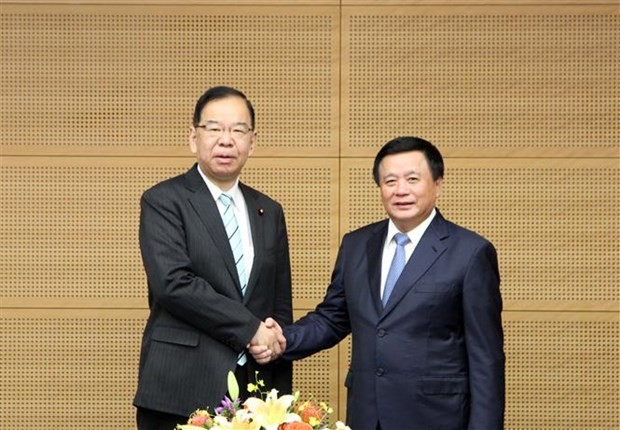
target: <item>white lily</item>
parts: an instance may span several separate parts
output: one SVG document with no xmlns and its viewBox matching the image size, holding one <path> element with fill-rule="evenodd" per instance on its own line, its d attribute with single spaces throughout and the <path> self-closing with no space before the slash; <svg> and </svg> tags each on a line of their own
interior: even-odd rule
<svg viewBox="0 0 620 430">
<path fill-rule="evenodd" d="M 254 415 L 246 410 L 238 410 L 229 423 L 225 417 L 219 416 L 214 418 L 214 425 L 210 430 L 260 430 L 260 424 L 254 420 Z"/>
<path fill-rule="evenodd" d="M 344 422 L 338 421 L 335 423 L 336 429 L 337 430 L 351 430 L 351 428 L 343 423 Z"/>
<path fill-rule="evenodd" d="M 294 395 L 284 395 L 278 398 L 277 394 L 277 390 L 273 389 L 267 395 L 265 400 L 258 398 L 248 398 L 244 404 L 253 415 L 253 419 L 265 430 L 277 430 L 281 423 L 288 422 L 300 421 L 299 415 L 288 413 L 288 410 L 295 399 Z"/>
</svg>

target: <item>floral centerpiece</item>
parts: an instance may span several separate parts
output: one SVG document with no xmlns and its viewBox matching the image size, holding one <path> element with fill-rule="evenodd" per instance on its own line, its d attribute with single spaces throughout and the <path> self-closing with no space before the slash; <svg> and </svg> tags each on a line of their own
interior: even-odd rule
<svg viewBox="0 0 620 430">
<path fill-rule="evenodd" d="M 217 430 L 352 430 L 339 420 L 332 428 L 328 423 L 328 415 L 333 411 L 327 404 L 310 400 L 300 400 L 300 392 L 278 396 L 277 390 L 273 389 L 268 393 L 261 390 L 265 383 L 258 379 L 258 371 L 255 376 L 256 384 L 248 383 L 248 392 L 255 393 L 256 397 L 249 397 L 242 405 L 239 396 L 239 387 L 233 372 L 228 373 L 228 392 L 230 396 L 223 399 L 220 406 L 212 413 L 207 410 L 198 409 L 189 418 L 187 424 L 180 424 L 176 425 L 176 430 L 200 430 L 204 429 Z"/>
</svg>

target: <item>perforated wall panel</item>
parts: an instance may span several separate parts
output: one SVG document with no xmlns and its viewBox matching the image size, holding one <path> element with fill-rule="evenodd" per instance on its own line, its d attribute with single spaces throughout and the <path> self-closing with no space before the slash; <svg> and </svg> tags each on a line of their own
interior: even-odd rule
<svg viewBox="0 0 620 430">
<path fill-rule="evenodd" d="M 617 111 L 620 89 L 620 19 L 617 5 L 559 6 L 458 6 L 448 4 L 439 6 L 343 6 L 343 126 L 341 130 L 343 153 L 349 155 L 373 155 L 376 145 L 398 135 L 415 134 L 442 142 L 445 154 L 474 156 L 482 150 L 486 156 L 542 155 L 589 156 L 594 152 L 617 157 L 620 146 L 620 121 Z"/>
<path fill-rule="evenodd" d="M 0 7 L 0 86 L 0 313 L 1 339 L 0 430 L 21 427 L 32 411 L 44 411 L 47 427 L 76 426 L 78 413 L 88 413 L 88 423 L 103 428 L 134 428 L 133 399 L 140 338 L 147 312 L 146 287 L 137 241 L 139 196 L 150 185 L 186 170 L 194 162 L 186 147 L 195 99 L 209 86 L 223 84 L 240 87 L 253 101 L 257 114 L 258 145 L 241 179 L 282 202 L 286 215 L 293 272 L 295 316 L 302 316 L 323 298 L 343 233 L 386 216 L 370 172 L 375 153 L 384 142 L 398 135 L 418 135 L 437 143 L 446 158 L 446 179 L 438 207 L 446 217 L 489 237 L 500 252 L 507 363 L 507 430 L 617 429 L 619 417 L 620 235 L 620 115 L 620 10 L 616 0 L 485 1 L 309 0 L 165 1 L 105 1 L 13 0 Z M 336 408 L 334 418 L 345 419 L 349 339 L 336 347 L 295 363 L 294 388 Z"/>
<path fill-rule="evenodd" d="M 136 383 L 141 333 L 146 315 L 145 311 L 85 310 L 9 310 L 3 309 L 0 320 L 0 354 L 3 362 L 0 367 L 2 416 L 0 428 L 9 429 L 20 427 L 33 420 L 38 421 L 40 426 L 51 428 L 62 428 L 70 425 L 124 429 L 135 428 L 135 411 L 132 404 Z"/>
<path fill-rule="evenodd" d="M 296 308 L 311 308 L 322 299 L 330 278 L 331 271 L 340 237 L 338 233 L 338 191 L 337 183 L 339 176 L 338 163 L 337 159 L 281 159 L 265 160 L 256 158 L 251 160 L 242 175 L 242 181 L 255 186 L 279 201 L 284 207 L 288 231 L 293 281 L 293 299 Z"/>
<path fill-rule="evenodd" d="M 145 307 L 146 285 L 138 245 L 139 200 L 143 191 L 159 180 L 182 172 L 179 161 L 174 165 L 142 163 L 130 159 L 36 158 L 5 157 L 0 169 L 3 188 L 0 222 L 3 245 L 0 250 L 0 268 L 4 280 L 0 290 L 4 303 L 21 303 L 27 306 L 66 306 L 71 304 L 108 301 L 120 306 L 130 303 Z M 184 162 L 191 167 L 192 160 Z"/>
<path fill-rule="evenodd" d="M 471 160 L 447 159 L 444 184 L 438 206 L 444 216 L 487 237 L 498 248 L 502 278 L 502 294 L 507 304 L 540 301 L 570 301 L 583 308 L 602 306 L 605 301 L 616 306 L 620 301 L 618 278 L 620 271 L 620 232 L 617 227 L 620 217 L 620 166 L 617 160 L 540 160 L 521 159 L 501 160 Z M 375 220 L 384 219 L 386 215 L 380 200 L 379 190 L 372 181 L 372 159 L 347 159 L 342 162 L 343 187 L 341 229 L 348 231 Z"/>
<path fill-rule="evenodd" d="M 620 163 L 613 160 L 540 160 L 512 160 L 508 163 L 494 160 L 465 163 L 450 159 L 444 194 L 439 205 L 452 217 L 493 240 L 499 250 L 503 277 L 503 294 L 506 301 L 552 301 L 569 300 L 579 303 L 612 301 L 620 304 L 619 274 L 620 270 L 620 175 Z"/>
<path fill-rule="evenodd" d="M 582 315 L 551 313 L 510 313 L 504 316 L 507 364 L 506 368 L 507 398 L 506 429 L 602 429 L 617 429 L 620 417 L 618 407 L 620 400 L 618 388 L 620 384 L 619 353 L 620 324 L 614 314 L 593 313 Z"/>
<path fill-rule="evenodd" d="M 324 402 L 334 409 L 333 413 L 329 416 L 332 423 L 342 414 L 339 408 L 339 398 L 345 390 L 343 385 L 339 384 L 338 377 L 341 371 L 343 365 L 339 363 L 338 346 L 328 350 L 322 351 L 312 356 L 294 362 L 293 391 L 299 391 L 302 398 L 309 399 L 313 399 L 319 402 Z M 294 314 L 295 321 L 306 314 L 306 310 L 297 309 Z"/>
<path fill-rule="evenodd" d="M 2 5 L 3 56 L 0 77 L 3 90 L 1 139 L 6 153 L 94 155 L 110 154 L 155 155 L 184 155 L 187 131 L 178 125 L 190 125 L 194 104 L 200 93 L 210 86 L 225 84 L 242 88 L 256 105 L 258 130 L 263 130 L 258 154 L 299 155 L 335 155 L 337 150 L 338 104 L 337 88 L 338 76 L 337 49 L 339 45 L 337 9 L 330 7 L 271 7 L 105 6 L 47 5 L 44 11 L 38 6 Z M 7 124 L 22 124 L 17 128 Z"/>
<path fill-rule="evenodd" d="M 108 302 L 123 307 L 129 303 L 141 307 L 145 306 L 146 287 L 138 244 L 139 200 L 143 191 L 157 182 L 184 172 L 194 163 L 192 159 L 158 159 L 136 160 L 121 158 L 68 158 L 30 159 L 18 157 L 6 157 L 0 170 L 3 204 L 0 208 L 0 231 L 4 246 L 0 247 L 0 271 L 4 279 L 0 292 L 5 303 L 46 306 Z M 294 298 L 297 306 L 311 306 L 321 299 L 329 278 L 334 251 L 338 242 L 337 226 L 338 190 L 334 187 L 339 173 L 335 160 L 256 159 L 247 164 L 242 180 L 262 190 L 283 204 L 289 232 L 294 284 Z"/>
</svg>

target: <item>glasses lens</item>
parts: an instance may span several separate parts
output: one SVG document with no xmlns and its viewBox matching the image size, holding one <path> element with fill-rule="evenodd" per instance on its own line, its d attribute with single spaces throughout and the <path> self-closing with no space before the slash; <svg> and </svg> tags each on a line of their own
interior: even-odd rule
<svg viewBox="0 0 620 430">
<path fill-rule="evenodd" d="M 217 138 L 221 137 L 224 133 L 226 129 L 224 126 L 218 123 L 211 123 L 200 127 L 204 128 L 206 135 L 211 138 Z M 230 135 L 234 138 L 240 139 L 246 136 L 252 130 L 245 124 L 238 124 L 228 129 Z"/>
</svg>

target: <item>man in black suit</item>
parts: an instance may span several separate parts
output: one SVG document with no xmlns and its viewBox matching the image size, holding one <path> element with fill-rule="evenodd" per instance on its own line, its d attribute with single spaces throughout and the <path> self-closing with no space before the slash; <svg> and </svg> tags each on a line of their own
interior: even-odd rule
<svg viewBox="0 0 620 430">
<path fill-rule="evenodd" d="M 347 234 L 343 237 L 331 281 L 323 301 L 315 310 L 292 325 L 284 328 L 286 347 L 284 358 L 299 359 L 332 346 L 352 334 L 351 362 L 345 382 L 347 389 L 347 423 L 353 430 L 502 430 L 504 415 L 505 364 L 501 318 L 502 304 L 497 254 L 493 245 L 483 237 L 444 218 L 435 205 L 443 185 L 444 163 L 439 150 L 431 143 L 417 137 L 400 137 L 387 142 L 375 156 L 373 173 L 388 219 L 372 223 Z M 271 360 L 271 351 L 261 357 L 263 347 L 253 345 L 250 350 L 260 362 Z M 268 326 L 275 326 L 274 321 L 267 320 Z"/>
<path fill-rule="evenodd" d="M 190 149 L 197 157 L 197 163 L 186 173 L 159 183 L 144 193 L 141 200 L 140 246 L 148 283 L 149 317 L 143 334 L 137 391 L 134 401 L 137 411 L 137 423 L 140 430 L 171 429 L 178 423 L 184 423 L 195 409 L 207 407 L 213 412 L 227 392 L 227 372 L 234 371 L 243 393 L 248 381 L 254 382 L 254 372 L 258 369 L 267 389 L 275 388 L 283 393 L 291 391 L 292 367 L 290 363 L 276 360 L 260 368 L 247 350 L 248 345 L 263 345 L 274 358 L 281 353 L 281 345 L 284 341 L 279 332 L 266 326 L 263 321 L 270 315 L 282 326 L 292 323 L 291 276 L 287 233 L 282 206 L 262 193 L 240 182 L 239 175 L 256 144 L 254 108 L 242 92 L 230 87 L 214 87 L 205 92 L 197 101 L 189 137 Z"/>
</svg>

